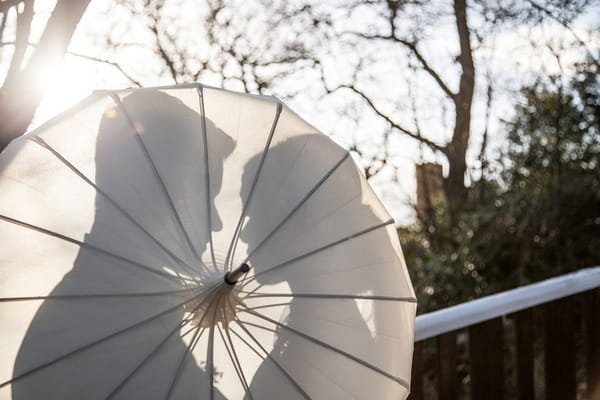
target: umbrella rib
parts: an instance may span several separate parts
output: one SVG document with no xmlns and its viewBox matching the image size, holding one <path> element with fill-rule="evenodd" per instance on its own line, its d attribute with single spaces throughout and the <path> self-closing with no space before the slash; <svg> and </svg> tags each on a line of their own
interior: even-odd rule
<svg viewBox="0 0 600 400">
<path fill-rule="evenodd" d="M 234 367 L 237 376 L 244 390 L 248 393 L 249 391 L 246 380 L 241 371 L 241 367 L 238 363 L 239 361 L 229 348 L 232 344 L 229 338 L 226 340 L 221 328 L 217 325 L 217 330 L 225 346 L 228 355 Z"/>
<path fill-rule="evenodd" d="M 119 98 L 114 92 L 109 95 L 123 113 L 134 133 L 134 135 L 144 154 L 161 188 L 163 193 L 166 198 L 170 208 L 174 215 L 176 221 L 184 236 L 186 243 L 196 258 L 200 261 L 200 257 L 192 243 L 187 231 L 184 226 L 171 197 L 161 176 L 149 152 L 142 139 L 140 134 L 126 108 Z"/>
<path fill-rule="evenodd" d="M 90 249 L 100 253 L 111 257 L 146 271 L 170 280 L 176 283 L 180 283 L 174 276 L 154 269 L 148 266 L 121 256 L 106 250 L 72 238 L 22 221 L 6 216 L 0 214 L 0 220 L 20 226 L 24 228 L 51 236 L 76 245 L 80 247 Z M 198 282 L 185 278 L 179 278 L 187 282 L 196 284 Z"/>
<path fill-rule="evenodd" d="M 202 335 L 206 330 L 199 325 L 195 329 L 194 334 L 189 344 L 186 349 L 186 351 L 183 356 L 179 363 L 174 376 L 169 387 L 166 397 L 167 400 L 170 399 L 176 383 L 177 383 L 182 372 L 184 367 L 184 363 L 187 359 L 188 354 L 194 349 L 198 341 Z"/>
<path fill-rule="evenodd" d="M 264 361 L 268 358 L 267 357 L 254 348 L 254 347 L 238 334 L 233 328 L 229 327 L 228 329 L 239 339 L 251 350 L 259 357 Z"/>
<path fill-rule="evenodd" d="M 209 162 L 208 139 L 204 100 L 204 91 L 202 86 L 196 88 L 199 98 L 202 120 L 202 127 L 204 150 L 205 170 L 206 194 L 207 216 L 209 234 L 210 250 L 211 257 L 214 269 L 218 272 L 214 248 L 212 228 L 211 192 L 210 181 L 210 172 L 209 174 L 210 167 Z"/>
<path fill-rule="evenodd" d="M 191 327 L 186 331 L 180 335 L 180 338 L 184 338 L 186 336 L 191 332 L 195 330 L 196 328 L 197 327 L 193 326 Z"/>
<path fill-rule="evenodd" d="M 257 171 L 253 180 L 247 197 L 235 230 L 226 256 L 225 265 L 228 270 L 231 266 L 230 263 L 233 262 L 232 258 L 233 256 L 234 248 L 237 244 L 242 224 L 252 199 L 255 190 L 271 144 L 283 107 L 281 102 L 277 100 L 277 107 L 272 126 L 260 160 Z"/>
<path fill-rule="evenodd" d="M 256 344 L 265 354 L 268 359 L 284 374 L 300 394 L 305 398 L 310 400 L 310 396 L 306 393 L 296 380 L 294 380 L 291 376 L 269 353 L 259 342 L 254 336 L 242 323 L 247 323 L 239 319 L 239 318 L 235 317 L 235 320 L 237 324 Z M 232 330 L 237 336 L 241 338 L 236 332 Z M 247 344 L 250 347 L 245 340 L 241 339 Z M 266 358 L 260 356 L 264 359 Z"/>
<path fill-rule="evenodd" d="M 243 370 L 230 334 L 226 326 L 224 326 L 224 330 L 230 347 L 231 347 L 231 352 L 228 351 L 230 357 L 234 366 L 239 372 L 238 376 L 242 385 L 248 394 L 250 394 L 250 398 L 252 398 L 247 381 L 243 372 Z M 227 319 L 224 306 L 221 311 L 223 316 L 223 321 L 227 321 Z M 219 331 L 227 349 L 227 343 L 223 337 L 221 330 L 220 328 Z M 224 301 L 231 305 L 229 297 L 226 297 Z"/>
<path fill-rule="evenodd" d="M 267 358 L 280 370 L 300 393 L 306 398 L 311 399 L 304 391 L 296 381 L 287 373 L 284 368 L 280 366 L 260 344 L 256 338 L 244 327 L 242 325 L 243 321 L 238 318 L 235 313 L 235 308 L 228 297 L 228 305 L 231 311 L 234 316 L 234 320 L 246 333 L 261 349 L 265 353 L 267 357 L 266 357 L 261 354 L 252 346 L 235 331 L 230 327 L 229 329 L 233 333 L 249 348 L 255 353 L 265 362 Z M 249 385 L 247 394 L 248 393 L 252 399 L 253 398 Z"/>
<path fill-rule="evenodd" d="M 157 292 L 124 293 L 118 293 L 112 294 L 108 293 L 104 294 L 83 294 L 61 295 L 37 296 L 15 297 L 0 298 L 0 303 L 5 302 L 37 301 L 40 300 L 64 300 L 79 299 L 102 298 L 127 297 L 147 297 L 182 294 L 180 293 L 201 289 L 201 286 L 196 286 L 191 288 L 178 290 Z"/>
<path fill-rule="evenodd" d="M 283 293 L 273 293 L 271 294 L 253 294 L 246 297 L 247 298 L 279 297 L 307 298 L 326 299 L 342 299 L 365 300 L 395 301 L 402 302 L 417 303 L 417 299 L 413 297 L 402 297 L 386 296 L 364 295 L 336 294 L 322 294 L 300 293 L 291 293 L 287 294 Z M 243 293 L 251 293 L 249 292 L 240 292 Z"/>
<path fill-rule="evenodd" d="M 182 266 L 192 273 L 196 272 L 189 264 L 177 256 L 156 238 L 137 221 L 107 193 L 101 189 L 70 162 L 59 153 L 50 145 L 40 137 L 33 137 L 29 139 L 35 143 L 44 148 L 52 154 L 61 162 L 80 178 L 92 187 L 111 204 L 128 220 L 154 242 L 163 251 Z M 202 264 L 205 268 L 207 267 Z"/>
<path fill-rule="evenodd" d="M 389 265 L 390 263 L 388 260 L 383 262 L 369 262 L 351 266 L 345 265 L 343 270 L 324 271 L 314 272 L 311 273 L 311 276 L 326 276 L 337 275 L 341 273 L 345 274 L 350 271 L 361 269 L 377 267 L 384 265 Z M 239 292 L 248 295 L 257 294 L 255 293 L 262 294 L 258 290 L 265 286 L 264 284 L 258 284 L 251 291 L 239 290 Z M 326 277 L 322 279 L 332 279 Z"/>
<path fill-rule="evenodd" d="M 193 351 L 198 341 L 205 331 L 205 329 L 200 329 L 202 328 L 202 324 L 210 308 L 214 301 L 214 300 L 218 298 L 219 291 L 217 290 L 221 286 L 217 286 L 212 289 L 210 295 L 211 299 L 207 307 L 203 312 L 195 333 L 178 365 L 176 372 L 171 381 L 166 397 L 167 400 L 170 398 L 175 387 L 175 386 L 179 379 L 183 370 L 185 362 L 189 356 Z M 210 296 L 208 295 L 203 301 L 203 302 Z"/>
<path fill-rule="evenodd" d="M 325 374 L 332 384 L 339 388 L 343 391 L 348 394 L 353 398 L 356 398 L 337 382 L 334 380 L 329 376 Z M 276 331 L 260 325 L 246 321 L 245 322 L 246 324 L 269 332 L 273 332 L 276 333 Z M 313 364 L 309 362 L 307 363 L 310 365 L 318 371 L 322 373 L 323 373 L 323 371 Z"/>
<path fill-rule="evenodd" d="M 251 400 L 253 399 L 253 397 L 250 388 L 243 372 L 243 368 L 236 351 L 229 330 L 229 326 L 227 326 L 225 330 L 226 335 L 229 341 L 234 356 L 239 368 L 245 389 Z M 227 296 L 226 301 L 228 306 L 234 316 L 235 316 L 235 310 L 231 302 L 231 298 Z M 224 310 L 222 314 L 225 314 Z"/>
<path fill-rule="evenodd" d="M 387 372 L 382 369 L 328 343 L 324 342 L 309 335 L 272 319 L 250 309 L 242 303 L 238 301 L 245 309 L 243 312 L 247 312 L 295 334 L 313 343 L 337 353 L 361 365 L 378 373 L 383 376 L 396 382 L 407 389 L 409 389 L 409 383 L 406 381 Z"/>
<path fill-rule="evenodd" d="M 264 362 L 266 361 L 267 357 L 264 356 L 249 343 L 236 332 L 232 327 L 228 327 L 229 332 L 230 331 L 240 340 L 251 350 Z M 247 393 L 250 397 L 251 399 L 253 398 L 252 393 L 250 386 L 248 386 L 248 390 Z"/>
<path fill-rule="evenodd" d="M 145 357 L 127 377 L 106 397 L 107 400 L 113 398 L 133 377 L 143 366 L 147 364 L 150 360 L 168 341 L 177 331 L 187 325 L 194 318 L 188 318 L 177 325 L 152 351 L 149 355 Z M 189 333 L 198 329 L 197 327 L 194 327 L 181 336 L 181 338 L 185 337 Z"/>
<path fill-rule="evenodd" d="M 302 259 L 313 255 L 330 248 L 350 240 L 391 224 L 394 223 L 394 219 L 389 219 L 389 220 L 347 236 L 323 246 L 283 262 L 260 272 L 256 273 L 246 281 L 241 284 L 245 286 L 249 283 L 254 280 L 259 276 L 264 274 L 289 265 Z"/>
<path fill-rule="evenodd" d="M 273 329 L 254 323 L 247 321 L 245 321 L 239 320 L 247 325 L 248 325 L 262 329 L 272 333 L 277 333 L 277 331 L 274 327 Z"/>
<path fill-rule="evenodd" d="M 137 322 L 127 327 L 96 340 L 55 358 L 52 359 L 40 365 L 22 373 L 0 384 L 0 388 L 4 387 L 14 382 L 45 368 L 65 359 L 116 337 L 124 333 L 137 328 L 172 312 L 199 297 L 201 295 L 196 295 L 166 310 Z"/>
<path fill-rule="evenodd" d="M 323 176 L 299 202 L 282 220 L 255 248 L 249 253 L 241 264 L 248 262 L 249 258 L 266 242 L 298 211 L 315 192 L 320 188 L 322 184 L 326 182 L 346 159 L 350 156 L 350 152 L 346 152 L 342 158 Z"/>
<path fill-rule="evenodd" d="M 222 297 L 221 295 L 213 312 L 213 323 L 210 328 L 209 333 L 208 344 L 207 367 L 207 372 L 209 376 L 210 384 L 210 399 L 214 400 L 214 345 L 214 334 L 216 322 L 216 317 L 219 303 Z"/>
<path fill-rule="evenodd" d="M 302 388 L 289 374 L 283 367 L 276 362 L 273 358 L 262 346 L 259 342 L 242 324 L 246 322 L 240 320 L 236 315 L 234 305 L 230 302 L 231 298 L 227 298 L 227 302 L 231 311 L 234 316 L 234 320 L 259 347 L 266 355 L 269 360 L 284 374 L 293 385 L 305 398 L 310 399 L 310 397 Z M 263 356 L 236 332 L 232 329 L 230 329 L 233 333 L 261 358 L 263 362 L 267 359 Z M 252 399 L 250 388 L 248 388 L 248 393 Z"/>
<path fill-rule="evenodd" d="M 124 380 L 120 382 L 117 386 L 106 398 L 107 400 L 111 398 L 123 388 L 133 377 L 168 341 L 176 332 L 184 327 L 191 321 L 194 319 L 194 316 L 183 320 L 175 326 L 163 340 L 136 366 Z M 208 295 L 190 312 L 193 313 L 205 303 L 209 296 Z M 182 337 L 183 337 L 196 328 L 193 329 L 185 333 Z"/>
<path fill-rule="evenodd" d="M 256 310 L 264 308 L 276 307 L 285 306 L 289 306 L 290 304 L 290 302 L 283 302 L 281 303 L 276 303 L 268 304 L 252 307 L 250 307 L 254 310 Z"/>
</svg>

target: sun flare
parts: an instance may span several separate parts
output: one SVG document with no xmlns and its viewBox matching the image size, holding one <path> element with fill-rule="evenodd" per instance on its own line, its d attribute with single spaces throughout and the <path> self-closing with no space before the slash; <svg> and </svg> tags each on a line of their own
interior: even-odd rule
<svg viewBox="0 0 600 400">
<path fill-rule="evenodd" d="M 62 65 L 55 69 L 47 69 L 39 72 L 36 77 L 32 79 L 35 84 L 43 85 L 46 90 L 46 95 L 37 111 L 34 119 L 30 128 L 36 127 L 50 119 L 53 116 L 69 108 L 85 97 L 92 93 L 97 87 L 95 76 L 97 67 L 88 62 L 74 58 L 66 58 Z"/>
</svg>

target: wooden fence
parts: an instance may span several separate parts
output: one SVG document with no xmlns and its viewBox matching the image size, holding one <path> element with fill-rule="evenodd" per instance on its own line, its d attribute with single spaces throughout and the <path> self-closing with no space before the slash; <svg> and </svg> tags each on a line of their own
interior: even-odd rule
<svg viewBox="0 0 600 400">
<path fill-rule="evenodd" d="M 472 301 L 417 317 L 410 400 L 478 399 L 491 400 L 501 399 L 600 400 L 600 267 L 594 267 Z"/>
</svg>

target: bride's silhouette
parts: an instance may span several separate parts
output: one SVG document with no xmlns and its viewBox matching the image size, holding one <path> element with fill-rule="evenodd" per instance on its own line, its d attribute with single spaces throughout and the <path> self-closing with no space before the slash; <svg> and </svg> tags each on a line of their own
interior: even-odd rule
<svg viewBox="0 0 600 400">
<path fill-rule="evenodd" d="M 211 204 L 220 190 L 223 160 L 233 151 L 234 140 L 173 96 L 157 91 L 139 91 L 116 101 L 104 113 L 98 129 L 92 185 L 96 186 L 95 219 L 71 269 L 39 308 L 23 340 L 14 366 L 13 399 L 63 399 L 124 398 L 164 399 L 169 391 L 172 398 L 188 399 L 206 392 L 210 384 L 205 367 L 188 355 L 191 324 L 178 329 L 193 307 L 180 305 L 189 298 L 210 266 L 209 245 L 211 231 L 221 230 L 219 216 Z M 210 173 L 211 199 L 204 195 L 207 187 L 203 128 L 210 131 L 211 168 Z M 99 298 L 73 297 L 60 299 L 55 296 L 96 293 L 119 294 L 141 292 L 169 292 L 159 296 L 108 296 Z M 75 173 L 81 173 L 74 165 L 70 165 Z"/>
</svg>

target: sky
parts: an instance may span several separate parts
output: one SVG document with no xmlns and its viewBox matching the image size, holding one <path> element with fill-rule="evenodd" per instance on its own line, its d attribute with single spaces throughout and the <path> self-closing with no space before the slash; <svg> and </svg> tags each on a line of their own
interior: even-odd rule
<svg viewBox="0 0 600 400">
<path fill-rule="evenodd" d="M 47 95 L 38 110 L 32 127 L 37 126 L 63 110 L 75 104 L 96 89 L 116 89 L 132 85 L 114 66 L 89 60 L 78 55 L 94 56 L 118 61 L 147 86 L 173 83 L 162 74 L 156 60 L 147 59 L 147 53 L 135 46 L 117 54 L 109 54 L 98 39 L 108 29 L 115 29 L 128 40 L 143 43 L 149 40 L 140 25 L 123 25 L 126 17 L 122 10 L 106 0 L 92 1 L 76 32 L 68 54 L 60 68 L 36 78 L 47 88 Z M 351 80 L 358 57 L 354 50 L 371 63 L 362 68 L 357 78 L 361 88 L 377 100 L 377 105 L 396 119 L 402 121 L 414 121 L 411 107 L 417 107 L 417 113 L 422 130 L 429 133 L 429 137 L 441 143 L 448 140 L 452 114 L 444 114 L 439 91 L 430 78 L 422 74 L 397 73 L 406 62 L 403 54 L 386 45 L 373 45 L 368 48 L 350 49 L 343 44 L 329 49 L 332 53 L 323 55 L 324 78 L 331 87 Z M 499 147 L 503 141 L 501 119 L 509 119 L 520 85 L 539 76 L 561 73 L 560 67 L 546 47 L 533 54 L 529 43 L 551 37 L 554 48 L 560 49 L 562 62 L 567 65 L 583 56 L 581 50 L 570 47 L 572 35 L 556 23 L 532 29 L 522 27 L 505 30 L 480 46 L 476 54 L 478 71 L 489 70 L 499 79 L 503 79 L 493 103 L 489 129 L 492 150 Z M 273 87 L 270 93 L 283 97 L 287 104 L 304 118 L 343 146 L 348 147 L 356 140 L 369 150 L 378 151 L 387 125 L 370 111 L 361 100 L 348 91 L 341 90 L 326 96 L 314 74 L 310 72 Z M 395 168 L 386 167 L 370 182 L 398 224 L 405 225 L 415 220 L 410 204 L 415 202 L 414 163 L 422 161 L 440 161 L 438 157 L 412 140 L 393 133 L 390 137 L 390 162 Z M 455 87 L 457 74 L 453 74 L 448 59 L 458 51 L 452 24 L 438 26 L 420 48 L 435 67 L 444 73 L 450 87 Z M 476 89 L 476 101 L 473 107 L 473 138 L 468 157 L 471 162 L 475 161 L 486 119 L 483 99 L 486 87 L 480 84 Z M 600 4 L 577 21 L 573 28 L 577 35 L 587 40 L 591 48 L 598 49 L 600 42 L 596 33 L 595 39 L 590 39 L 590 29 L 596 28 L 600 19 Z M 39 36 L 53 7 L 54 1 L 36 1 L 36 15 L 33 28 L 33 39 Z M 344 29 L 377 23 L 376 17 L 362 10 L 358 15 L 349 16 L 344 25 L 335 26 L 341 38 Z M 4 48 L 0 54 L 0 74 L 6 70 L 8 54 Z M 202 83 L 219 86 L 218 78 L 205 75 Z M 118 25 L 97 23 L 111 13 Z M 193 23 L 193 10 L 182 10 L 189 23 Z M 5 34 L 5 41 L 12 35 L 10 25 Z M 567 76 L 573 72 L 566 67 L 561 74 Z M 231 85 L 227 88 L 240 90 L 241 86 Z M 418 99 L 412 104 L 410 95 Z M 296 92 L 294 96 L 285 96 L 291 92 Z"/>
</svg>

